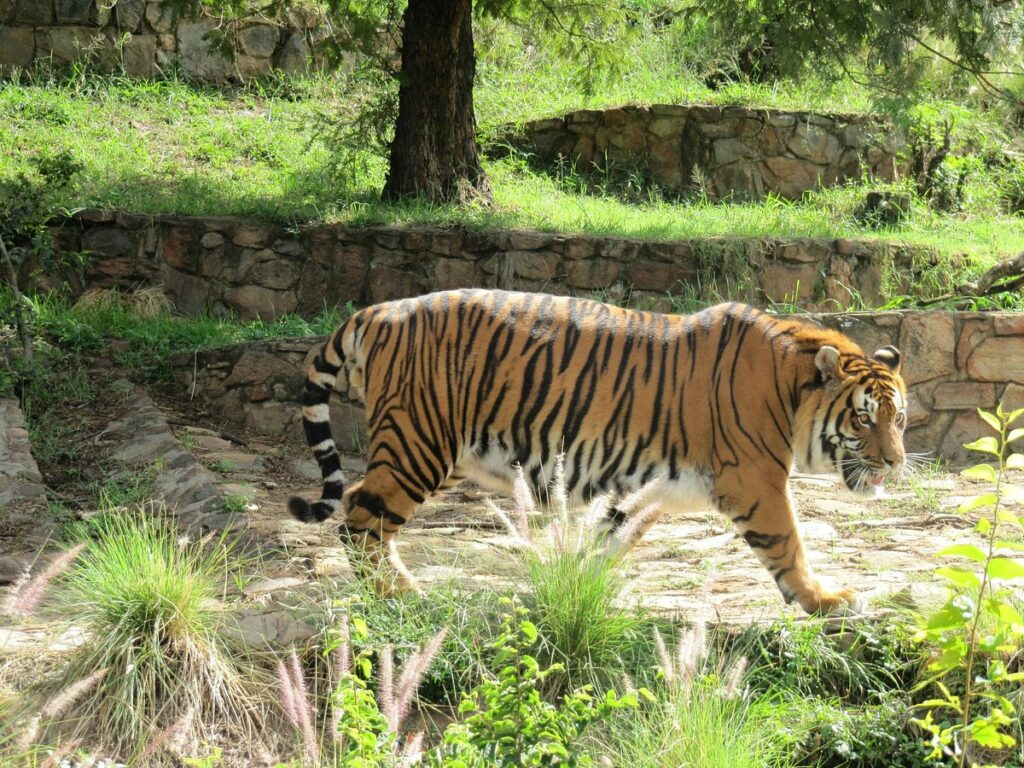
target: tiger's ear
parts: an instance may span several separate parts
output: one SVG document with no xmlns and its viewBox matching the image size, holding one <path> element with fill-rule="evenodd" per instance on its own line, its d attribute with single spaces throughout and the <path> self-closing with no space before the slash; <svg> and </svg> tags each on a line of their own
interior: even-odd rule
<svg viewBox="0 0 1024 768">
<path fill-rule="evenodd" d="M 894 373 L 899 373 L 901 364 L 901 358 L 899 350 L 893 346 L 886 346 L 879 349 L 874 353 L 873 358 L 887 367 Z"/>
<path fill-rule="evenodd" d="M 840 366 L 840 354 L 838 349 L 832 346 L 825 345 L 821 347 L 815 355 L 815 364 L 826 382 L 841 379 L 843 376 Z"/>
</svg>

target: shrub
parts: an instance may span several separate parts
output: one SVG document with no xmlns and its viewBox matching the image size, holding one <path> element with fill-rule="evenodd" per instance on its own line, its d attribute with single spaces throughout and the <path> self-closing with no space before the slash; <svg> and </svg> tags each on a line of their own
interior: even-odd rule
<svg viewBox="0 0 1024 768">
<path fill-rule="evenodd" d="M 529 611 L 510 603 L 510 613 L 505 621 L 504 630 L 495 643 L 497 673 L 479 685 L 463 699 L 459 712 L 465 719 L 446 728 L 442 744 L 427 756 L 426 765 L 435 768 L 517 768 L 521 766 L 590 766 L 593 759 L 582 751 L 581 739 L 587 726 L 610 715 L 615 710 L 636 706 L 637 698 L 633 693 L 620 697 L 610 691 L 600 698 L 593 698 L 588 685 L 567 695 L 557 706 L 542 699 L 539 689 L 545 687 L 545 679 L 559 671 L 557 664 L 544 669 L 527 651 L 538 640 L 538 628 L 527 618 Z"/>
<path fill-rule="evenodd" d="M 651 645 L 645 640 L 650 625 L 641 614 L 621 604 L 626 581 L 622 573 L 623 556 L 610 550 L 607 534 L 600 530 L 598 523 L 603 520 L 608 499 L 599 499 L 585 512 L 569 509 L 560 457 L 557 462 L 550 493 L 550 502 L 555 518 L 550 527 L 547 543 L 531 532 L 529 519 L 537 510 L 531 491 L 521 469 L 515 482 L 513 518 L 497 511 L 525 551 L 526 573 L 526 592 L 523 599 L 539 632 L 538 654 L 544 663 L 561 665 L 563 672 L 548 679 L 553 692 L 588 683 L 601 687 L 618 684 L 625 662 L 629 671 L 636 669 L 635 660 L 642 658 L 641 666 L 651 661 Z"/>
<path fill-rule="evenodd" d="M 171 745 L 183 747 L 220 737 L 247 739 L 259 748 L 262 713 L 250 688 L 254 670 L 240 668 L 220 632 L 224 620 L 218 598 L 227 577 L 230 547 L 223 539 L 193 543 L 180 539 L 170 524 L 139 514 L 104 515 L 90 526 L 93 537 L 58 586 L 56 597 L 66 615 L 73 616 L 86 632 L 86 640 L 72 657 L 59 689 L 47 691 L 48 699 L 29 731 L 32 738 L 69 729 L 75 734 L 88 733 L 103 744 L 151 764 L 161 763 Z"/>
<path fill-rule="evenodd" d="M 959 508 L 960 513 L 988 510 L 975 524 L 975 532 L 985 537 L 985 549 L 971 542 L 953 543 L 938 554 L 959 559 L 959 564 L 941 567 L 935 572 L 946 581 L 950 596 L 943 606 L 926 617 L 917 638 L 932 645 L 935 655 L 928 668 L 932 674 L 921 687 L 933 685 L 940 694 L 921 703 L 926 715 L 914 722 L 930 734 L 931 757 L 950 756 L 959 767 L 1006 754 L 1017 742 L 1009 731 L 1018 717 L 1015 704 L 1008 698 L 1024 678 L 1024 671 L 1011 671 L 1009 664 L 1018 656 L 1024 636 L 1024 618 L 1018 610 L 1019 599 L 1007 582 L 1024 578 L 1024 563 L 1012 556 L 1024 548 L 1019 541 L 999 537 L 1000 524 L 1022 528 L 1024 521 L 1008 504 L 1024 500 L 1024 491 L 1008 482 L 1007 472 L 1024 468 L 1024 454 L 1010 453 L 1010 444 L 1024 437 L 1024 429 L 1012 426 L 1024 413 L 1024 408 L 1006 413 L 1000 404 L 993 414 L 979 410 L 979 415 L 997 434 L 971 442 L 964 447 L 992 456 L 995 464 L 979 464 L 963 471 L 965 477 L 988 483 L 992 488 L 965 501 Z"/>
</svg>

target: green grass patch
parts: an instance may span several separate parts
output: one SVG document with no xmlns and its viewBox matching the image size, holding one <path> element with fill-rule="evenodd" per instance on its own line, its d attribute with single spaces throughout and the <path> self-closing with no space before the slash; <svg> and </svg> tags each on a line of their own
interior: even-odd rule
<svg viewBox="0 0 1024 768">
<path fill-rule="evenodd" d="M 613 765 L 635 768 L 662 768 L 666 766 L 699 766 L 703 768 L 779 768 L 793 764 L 790 746 L 780 735 L 783 708 L 779 702 L 766 698 L 754 700 L 726 696 L 712 676 L 699 681 L 685 691 L 661 693 L 653 704 L 643 704 L 639 710 L 623 712 L 611 720 L 610 725 L 597 740 L 600 746 L 594 752 L 609 755 Z"/>
<path fill-rule="evenodd" d="M 144 315 L 134 309 L 129 298 L 114 291 L 88 303 L 72 304 L 66 296 L 56 293 L 41 294 L 31 298 L 33 323 L 43 354 L 52 355 L 51 362 L 64 361 L 57 368 L 77 368 L 69 361 L 86 362 L 100 354 L 109 353 L 119 365 L 144 378 L 163 380 L 171 375 L 170 359 L 175 353 L 190 352 L 246 341 L 324 335 L 332 331 L 354 310 L 352 306 L 329 308 L 316 318 L 305 319 L 296 315 L 286 315 L 272 322 L 258 320 L 243 322 L 231 317 L 180 317 L 163 308 Z M 62 389 L 89 390 L 89 379 L 83 374 L 60 379 Z M 0 396 L 13 391 L 17 383 L 17 376 L 0 377 Z M 0 288 L 0 317 L 6 312 L 12 301 L 10 293 Z M 109 342 L 114 339 L 124 342 L 112 349 Z"/>
<path fill-rule="evenodd" d="M 94 520 L 84 549 L 56 589 L 55 599 L 86 633 L 86 640 L 72 656 L 60 687 L 47 692 L 43 711 L 44 733 L 58 733 L 66 729 L 86 733 L 123 754 L 147 754 L 148 764 L 160 764 L 166 757 L 157 746 L 147 749 L 161 731 L 183 721 L 183 740 L 194 745 L 231 733 L 237 737 L 258 738 L 260 714 L 251 683 L 252 671 L 241 669 L 221 633 L 224 621 L 223 591 L 231 572 L 243 564 L 225 539 L 188 544 L 171 525 L 140 513 L 107 514 Z"/>
<path fill-rule="evenodd" d="M 949 181 L 963 198 L 954 213 L 938 213 L 919 201 L 901 226 L 878 230 L 859 224 L 852 215 L 867 190 L 878 186 L 868 183 L 810 194 L 796 204 L 776 199 L 736 205 L 664 201 L 656 190 L 629 201 L 581 193 L 573 180 L 537 173 L 515 158 L 487 162 L 497 204 L 489 209 L 381 203 L 377 197 L 387 171 L 383 159 L 360 151 L 340 170 L 319 130 L 325 117 L 344 113 L 357 85 L 343 75 L 277 80 L 226 91 L 174 81 L 142 82 L 87 74 L 61 80 L 42 76 L 0 84 L 0 113 L 10 116 L 0 139 L 0 173 L 13 173 L 28 166 L 29 158 L 61 149 L 72 151 L 85 165 L 66 201 L 67 207 L 116 207 L 140 213 L 240 214 L 281 222 L 412 223 L 456 224 L 472 228 L 515 227 L 663 240 L 697 237 L 860 237 L 908 243 L 949 255 L 965 252 L 981 263 L 1024 249 L 1024 219 L 1003 213 L 1007 184 L 1021 186 L 1018 177 L 992 163 L 1009 140 L 1002 117 L 936 94 L 915 115 L 955 115 L 962 147 L 978 152 L 978 157 L 954 170 L 965 173 L 965 182 Z M 480 75 L 475 95 L 482 135 L 499 135 L 504 126 L 585 107 L 600 108 L 628 103 L 736 103 L 833 111 L 859 111 L 874 106 L 862 89 L 849 83 L 825 84 L 810 78 L 770 85 L 734 84 L 712 92 L 704 86 L 701 66 L 692 55 L 679 57 L 693 42 L 679 26 L 635 39 L 635 66 L 597 83 L 587 93 L 571 70 L 578 65 L 553 54 L 542 41 L 521 39 L 507 25 L 485 26 L 480 35 Z"/>
<path fill-rule="evenodd" d="M 368 629 L 367 637 L 354 645 L 355 652 L 379 653 L 384 643 L 392 645 L 396 669 L 410 656 L 417 652 L 443 628 L 448 632 L 439 652 L 422 679 L 420 694 L 422 700 L 445 704 L 457 703 L 461 694 L 477 684 L 491 661 L 492 645 L 499 634 L 502 609 L 496 592 L 487 589 L 467 590 L 464 584 L 453 581 L 440 581 L 424 587 L 422 594 L 411 593 L 390 597 L 379 597 L 367 581 L 340 582 L 330 595 L 338 610 L 362 618 Z"/>
</svg>

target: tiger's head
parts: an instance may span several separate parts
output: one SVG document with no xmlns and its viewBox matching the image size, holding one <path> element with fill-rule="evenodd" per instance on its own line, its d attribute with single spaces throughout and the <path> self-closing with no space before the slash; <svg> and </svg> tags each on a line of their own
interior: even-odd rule
<svg viewBox="0 0 1024 768">
<path fill-rule="evenodd" d="M 901 474 L 905 461 L 903 435 L 906 424 L 906 387 L 900 375 L 900 354 L 895 347 L 885 346 L 870 356 L 842 353 L 835 347 L 825 345 L 816 352 L 814 361 L 819 377 L 821 398 L 815 404 L 805 435 L 806 445 L 797 450 L 797 457 L 808 471 L 837 472 L 850 489 L 861 496 L 875 496 L 882 492 L 885 482 Z"/>
</svg>

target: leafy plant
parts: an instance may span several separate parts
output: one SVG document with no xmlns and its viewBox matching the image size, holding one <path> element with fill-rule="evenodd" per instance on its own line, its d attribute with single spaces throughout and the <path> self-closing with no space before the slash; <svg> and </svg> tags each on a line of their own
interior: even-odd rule
<svg viewBox="0 0 1024 768">
<path fill-rule="evenodd" d="M 917 638 L 934 646 L 938 656 L 928 665 L 932 675 L 925 684 L 933 684 L 940 694 L 919 704 L 927 714 L 914 722 L 931 734 L 932 757 L 950 755 L 960 767 L 974 763 L 982 752 L 1005 750 L 1014 746 L 1016 740 L 1008 731 L 1017 712 L 1007 694 L 1009 685 L 1024 680 L 1024 671 L 1009 671 L 1007 660 L 1019 650 L 1024 631 L 1024 621 L 1015 604 L 1014 595 L 1006 582 L 1024 577 L 1024 563 L 1011 555 L 1024 549 L 1024 544 L 1000 537 L 1001 526 L 1024 527 L 1024 521 L 1006 503 L 1024 500 L 1024 490 L 1008 482 L 1007 471 L 1024 469 L 1024 454 L 1010 452 L 1010 444 L 1024 437 L 1024 428 L 1012 426 L 1024 413 L 1024 408 L 1008 412 L 999 405 L 994 413 L 979 410 L 979 415 L 998 435 L 982 437 L 964 447 L 993 457 L 994 462 L 978 464 L 961 472 L 964 477 L 985 482 L 992 487 L 959 505 L 961 514 L 985 509 L 988 513 L 977 521 L 974 531 L 985 537 L 985 548 L 969 542 L 953 543 L 938 554 L 958 559 L 958 564 L 939 567 L 936 573 L 944 579 L 950 589 L 948 602 L 926 618 Z M 956 694 L 946 682 L 962 678 L 962 691 Z"/>
<path fill-rule="evenodd" d="M 498 670 L 495 677 L 487 679 L 464 697 L 459 709 L 463 719 L 447 728 L 441 745 L 427 756 L 426 765 L 435 768 L 515 768 L 521 766 L 590 766 L 593 761 L 582 749 L 581 740 L 588 725 L 606 718 L 614 711 L 637 706 L 637 694 L 616 695 L 612 690 L 595 699 L 587 685 L 565 696 L 558 705 L 545 701 L 539 692 L 548 677 L 560 671 L 559 664 L 544 668 L 527 650 L 539 640 L 538 628 L 528 619 L 529 611 L 508 599 L 509 613 L 504 622 L 504 628 L 494 645 Z"/>
</svg>

